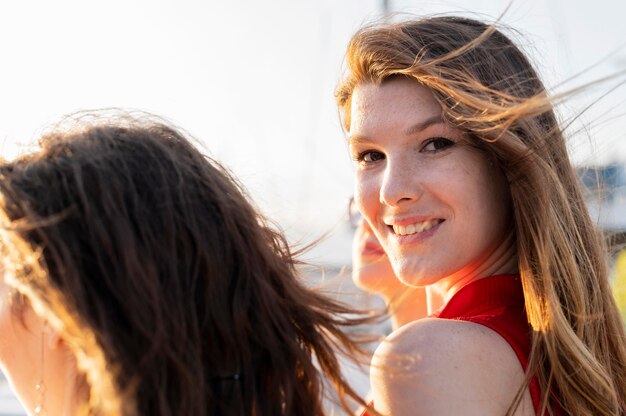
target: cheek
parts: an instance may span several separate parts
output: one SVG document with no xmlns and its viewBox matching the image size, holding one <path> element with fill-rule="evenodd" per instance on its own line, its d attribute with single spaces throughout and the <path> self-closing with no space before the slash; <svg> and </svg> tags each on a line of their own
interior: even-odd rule
<svg viewBox="0 0 626 416">
<path fill-rule="evenodd" d="M 14 311 L 10 304 L 3 299 L 3 304 L 0 319 L 1 338 L 0 343 L 0 361 L 3 369 L 7 374 L 14 388 L 23 400 L 35 391 L 31 388 L 40 376 L 40 366 L 42 362 L 41 352 L 42 342 L 43 320 L 37 316 L 29 305 L 25 305 L 21 311 Z"/>
<path fill-rule="evenodd" d="M 484 238 L 499 237 L 508 228 L 510 215 L 510 206 L 508 194 L 508 186 L 502 174 L 487 166 L 480 166 L 470 176 L 471 180 L 466 180 L 463 188 L 457 187 L 457 195 L 463 199 L 458 201 L 458 206 L 465 206 L 463 220 L 471 224 L 473 223 L 477 233 L 482 233 Z"/>
<path fill-rule="evenodd" d="M 15 305 L 14 302 L 20 302 L 19 298 L 16 298 L 15 292 L 9 289 L 7 285 L 3 284 L 0 290 L 0 361 L 3 366 L 15 366 L 15 362 L 26 361 L 30 361 L 33 356 L 37 356 L 33 351 L 34 340 L 40 339 L 41 329 L 43 325 L 43 321 L 34 311 L 27 300 L 22 300 L 23 305 Z"/>
<path fill-rule="evenodd" d="M 377 258 L 362 258 L 360 263 L 356 265 L 357 267 L 353 269 L 353 281 L 358 287 L 368 292 L 386 295 L 391 294 L 395 291 L 400 284 L 395 275 L 389 261 L 386 256 L 381 256 Z"/>
<path fill-rule="evenodd" d="M 505 175 L 491 164 L 486 161 L 475 172 L 476 182 L 474 186 L 476 194 L 479 196 L 478 200 L 481 201 L 482 214 L 491 220 L 495 224 L 498 220 L 509 216 L 510 212 L 510 200 L 507 181 Z"/>
<path fill-rule="evenodd" d="M 360 211 L 365 218 L 369 220 L 370 225 L 375 217 L 379 205 L 380 195 L 380 185 L 375 175 L 368 174 L 368 172 L 357 172 L 355 190 L 355 200 Z"/>
<path fill-rule="evenodd" d="M 353 267 L 357 267 L 362 261 L 362 257 L 361 248 L 364 237 L 364 234 L 360 227 L 357 227 L 354 233 L 352 244 L 352 255 Z"/>
<path fill-rule="evenodd" d="M 7 376 L 11 381 L 15 388 L 20 388 L 22 385 L 23 374 L 28 372 L 29 362 L 31 357 L 24 358 L 28 349 L 28 343 L 24 342 L 28 332 L 23 323 L 19 314 L 13 311 L 9 301 L 6 296 L 2 298 L 2 305 L 0 308 L 0 366 Z"/>
<path fill-rule="evenodd" d="M 11 294 L 9 288 L 6 284 L 2 283 L 0 286 L 0 362 L 4 368 L 6 362 L 7 362 L 11 352 L 15 346 L 15 325 L 19 319 L 13 311 L 11 305 Z"/>
<path fill-rule="evenodd" d="M 0 310 L 0 366 L 6 370 L 7 364 L 11 362 L 11 352 L 16 348 L 10 308 L 6 307 L 3 300 L 3 304 Z"/>
</svg>

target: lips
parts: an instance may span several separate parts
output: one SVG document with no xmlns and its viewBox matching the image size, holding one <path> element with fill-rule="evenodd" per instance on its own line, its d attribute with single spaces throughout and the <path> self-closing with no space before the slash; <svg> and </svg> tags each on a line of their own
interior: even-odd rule
<svg viewBox="0 0 626 416">
<path fill-rule="evenodd" d="M 361 250 L 361 254 L 367 256 L 380 256 L 385 254 L 384 250 L 381 246 L 381 245 L 376 242 L 368 241 L 363 245 Z"/>
</svg>

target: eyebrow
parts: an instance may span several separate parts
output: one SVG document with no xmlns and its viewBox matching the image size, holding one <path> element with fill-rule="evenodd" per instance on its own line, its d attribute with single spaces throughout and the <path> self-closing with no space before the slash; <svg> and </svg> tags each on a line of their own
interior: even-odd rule
<svg viewBox="0 0 626 416">
<path fill-rule="evenodd" d="M 444 121 L 441 115 L 436 115 L 428 119 L 415 124 L 404 130 L 404 134 L 408 136 L 414 134 L 419 133 L 431 126 L 437 124 L 444 124 Z M 347 143 L 358 143 L 369 142 L 368 138 L 357 135 L 347 136 Z"/>
</svg>

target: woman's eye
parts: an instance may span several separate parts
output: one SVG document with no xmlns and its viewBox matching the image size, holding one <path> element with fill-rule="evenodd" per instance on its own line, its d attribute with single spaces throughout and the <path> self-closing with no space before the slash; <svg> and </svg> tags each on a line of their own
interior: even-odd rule
<svg viewBox="0 0 626 416">
<path fill-rule="evenodd" d="M 379 152 L 373 151 L 366 151 L 359 154 L 357 159 L 359 162 L 370 163 L 375 162 L 381 160 L 385 158 L 384 154 Z"/>
<path fill-rule="evenodd" d="M 435 138 L 429 139 L 423 148 L 423 150 L 430 152 L 436 152 L 447 148 L 455 144 L 455 142 L 449 139 L 442 137 L 437 137 Z"/>
</svg>

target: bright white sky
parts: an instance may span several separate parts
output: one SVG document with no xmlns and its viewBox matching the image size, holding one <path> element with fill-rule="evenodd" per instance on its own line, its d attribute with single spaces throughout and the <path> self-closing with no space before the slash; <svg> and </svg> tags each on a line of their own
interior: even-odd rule
<svg viewBox="0 0 626 416">
<path fill-rule="evenodd" d="M 379 16 L 382 0 L 104 0 L 20 0 L 0 3 L 0 145 L 0 150 L 8 158 L 24 150 L 23 143 L 32 142 L 42 128 L 70 112 L 88 108 L 119 107 L 145 110 L 168 118 L 203 142 L 208 152 L 228 165 L 246 186 L 259 206 L 294 236 L 316 236 L 339 222 L 352 188 L 352 165 L 343 140 L 332 93 L 339 77 L 344 49 L 351 34 L 362 24 Z M 626 38 L 626 3 L 618 0 L 516 0 L 502 20 L 521 32 L 520 43 L 532 56 L 549 85 L 554 85 L 591 66 L 593 70 L 566 86 L 572 87 L 626 67 L 626 49 L 619 49 Z M 626 98 L 626 88 L 616 91 L 583 118 L 589 124 L 586 132 L 573 137 L 578 162 L 595 163 L 626 159 L 625 117 L 618 118 Z M 509 1 L 431 1 L 389 0 L 393 10 L 422 14 L 449 12 L 476 13 L 491 21 L 504 11 Z M 562 114 L 572 114 L 593 100 L 586 96 L 568 103 Z M 596 97 L 609 90 L 615 82 L 592 90 Z"/>
</svg>

